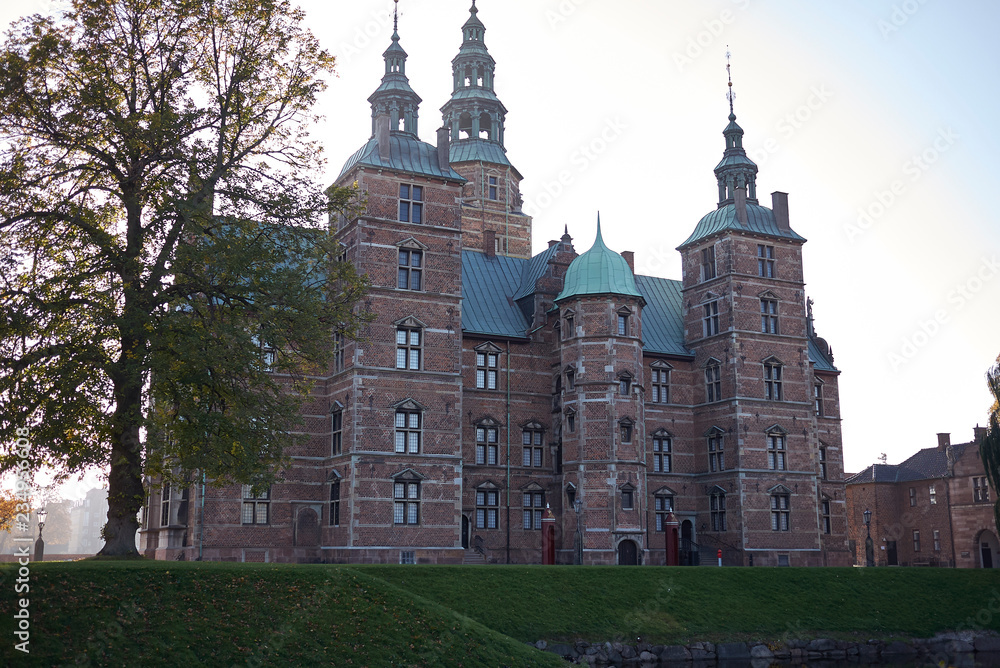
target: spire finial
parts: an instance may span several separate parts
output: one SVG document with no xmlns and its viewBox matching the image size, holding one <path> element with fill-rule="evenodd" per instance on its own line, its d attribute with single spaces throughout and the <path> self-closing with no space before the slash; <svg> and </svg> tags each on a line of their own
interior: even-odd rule
<svg viewBox="0 0 1000 668">
<path fill-rule="evenodd" d="M 735 95 L 733 91 L 733 85 L 731 75 L 731 53 L 727 44 L 726 58 L 727 62 L 726 66 L 728 79 L 728 87 L 727 98 L 729 102 L 730 110 L 730 120 L 735 120 L 734 107 L 734 103 Z"/>
<path fill-rule="evenodd" d="M 398 40 L 398 6 L 399 0 L 394 0 L 394 33 L 393 38 Z"/>
</svg>

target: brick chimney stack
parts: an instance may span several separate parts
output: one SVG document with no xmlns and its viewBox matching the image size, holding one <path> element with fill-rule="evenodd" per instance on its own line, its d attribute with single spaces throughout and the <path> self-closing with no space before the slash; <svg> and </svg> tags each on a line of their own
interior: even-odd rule
<svg viewBox="0 0 1000 668">
<path fill-rule="evenodd" d="M 977 424 L 974 428 L 974 443 L 980 443 L 985 438 L 988 428 L 986 427 L 981 427 Z"/>
<path fill-rule="evenodd" d="M 937 433 L 938 443 L 938 450 L 946 450 L 950 445 L 950 433 Z"/>
<path fill-rule="evenodd" d="M 496 231 L 492 230 L 486 230 L 483 234 L 484 252 L 486 256 L 490 258 L 495 257 L 496 253 Z"/>
<path fill-rule="evenodd" d="M 788 203 L 788 194 L 780 191 L 772 192 L 772 207 L 777 225 L 780 229 L 786 230 L 790 229 L 790 221 Z"/>
<path fill-rule="evenodd" d="M 629 267 L 633 274 L 635 274 L 634 259 L 634 251 L 622 251 L 620 254 L 626 261 Z"/>
</svg>

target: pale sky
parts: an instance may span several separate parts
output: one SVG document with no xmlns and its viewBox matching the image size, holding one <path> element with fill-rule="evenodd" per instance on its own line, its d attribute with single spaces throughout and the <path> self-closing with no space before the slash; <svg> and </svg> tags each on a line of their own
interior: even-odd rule
<svg viewBox="0 0 1000 668">
<path fill-rule="evenodd" d="M 951 432 L 953 442 L 971 441 L 973 425 L 985 424 L 990 401 L 983 374 L 1000 352 L 1000 233 L 987 162 L 1000 153 L 1000 132 L 987 130 L 988 115 L 1000 106 L 994 45 L 1000 3 L 970 0 L 843 0 L 835 3 L 767 0 L 479 0 L 486 44 L 497 63 L 495 91 L 508 109 L 505 141 L 509 159 L 526 178 L 521 187 L 534 220 L 534 249 L 538 253 L 568 225 L 578 251 L 589 249 L 600 210 L 605 240 L 614 251 L 635 250 L 637 272 L 680 279 L 679 245 L 718 200 L 713 169 L 721 157 L 727 115 L 725 53 L 731 49 L 736 112 L 749 154 L 759 164 L 758 194 L 766 207 L 774 190 L 788 191 L 792 228 L 809 240 L 803 249 L 808 294 L 815 300 L 816 331 L 831 343 L 839 367 L 846 469 L 858 472 L 883 453 L 895 464 L 919 449 L 936 445 L 936 432 Z M 338 74 L 319 103 L 326 120 L 314 129 L 329 162 L 325 183 L 333 182 L 343 163 L 371 135 L 368 98 L 383 75 L 382 55 L 392 34 L 390 0 L 310 0 L 302 3 L 310 26 L 325 48 L 338 55 Z M 420 138 L 432 143 L 451 89 L 451 60 L 457 53 L 471 0 L 401 0 L 400 29 L 411 85 L 421 97 Z M 0 24 L 57 3 L 31 0 L 0 7 Z M 82 497 L 84 485 L 67 490 L 67 496 Z"/>
</svg>

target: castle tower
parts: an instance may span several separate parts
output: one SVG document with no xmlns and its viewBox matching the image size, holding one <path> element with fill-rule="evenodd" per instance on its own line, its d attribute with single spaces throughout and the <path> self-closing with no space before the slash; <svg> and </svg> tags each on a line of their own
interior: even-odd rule
<svg viewBox="0 0 1000 668">
<path fill-rule="evenodd" d="M 682 253 L 685 344 L 694 352 L 697 383 L 693 411 L 695 442 L 705 521 L 698 543 L 743 557 L 744 562 L 760 565 L 824 565 L 844 541 L 843 486 L 836 471 L 843 471 L 838 418 L 833 422 L 837 371 L 812 335 L 806 311 L 802 259 L 803 238 L 790 227 L 786 193 L 773 192 L 771 209 L 760 205 L 756 196 L 757 167 L 746 155 L 731 99 L 723 159 L 715 169 L 720 194 L 717 209 L 702 218 L 689 238 L 677 248 Z M 827 415 L 822 415 L 816 397 L 821 384 L 827 394 Z"/>
<path fill-rule="evenodd" d="M 355 218 L 338 217 L 331 222 L 345 250 L 345 258 L 372 282 L 362 308 L 376 315 L 361 341 L 347 342 L 333 354 L 325 405 L 313 412 L 329 414 L 326 450 L 314 453 L 326 458 L 325 484 L 329 486 L 330 510 L 324 517 L 322 559 L 334 561 L 443 562 L 461 560 L 461 334 L 461 228 L 458 202 L 465 180 L 449 166 L 447 141 L 436 146 L 420 141 L 417 132 L 419 96 L 410 88 L 405 72 L 406 58 L 397 29 L 385 54 L 385 75 L 372 97 L 373 135 L 346 163 L 336 183 L 341 186 L 357 185 L 367 208 Z M 333 510 L 337 498 L 339 519 Z"/>
<path fill-rule="evenodd" d="M 484 42 L 485 26 L 478 17 L 478 9 L 473 0 L 469 18 L 462 27 L 463 39 L 459 52 L 453 60 L 453 92 L 449 101 L 442 107 L 443 125 L 451 141 L 450 158 L 453 168 L 469 181 L 463 192 L 463 221 L 464 243 L 467 248 L 482 250 L 483 244 L 492 238 L 495 245 L 491 252 L 526 259 L 531 256 L 531 218 L 523 214 L 520 190 L 521 175 L 507 158 L 505 146 L 505 125 L 507 110 L 494 92 L 495 64 Z"/>
<path fill-rule="evenodd" d="M 564 551 L 572 547 L 574 563 L 641 564 L 645 546 L 644 512 L 646 503 L 642 333 L 642 310 L 646 302 L 637 288 L 633 272 L 625 258 L 606 247 L 599 224 L 594 247 L 574 260 L 566 272 L 563 289 L 556 299 L 560 319 L 559 367 L 562 371 L 564 427 L 562 434 L 563 460 L 563 490 L 571 499 L 561 517 Z"/>
</svg>

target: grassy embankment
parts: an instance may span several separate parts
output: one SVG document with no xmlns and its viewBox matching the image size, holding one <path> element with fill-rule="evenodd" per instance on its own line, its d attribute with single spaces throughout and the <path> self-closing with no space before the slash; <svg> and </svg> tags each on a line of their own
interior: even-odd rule
<svg viewBox="0 0 1000 668">
<path fill-rule="evenodd" d="M 19 656 L 18 665 L 49 665 L 78 662 L 93 665 L 251 665 L 484 666 L 556 666 L 560 660 L 523 645 L 527 641 L 642 639 L 665 644 L 694 640 L 809 638 L 813 636 L 861 637 L 928 636 L 940 631 L 978 626 L 1000 630 L 1000 592 L 1000 575 L 991 572 L 936 569 L 786 569 L 350 566 L 320 566 L 125 562 L 33 563 L 31 568 L 31 658 Z M 12 656 L 13 567 L 0 566 L 0 631 L 4 637 L 0 665 Z"/>
</svg>

